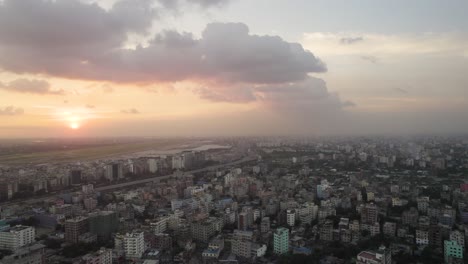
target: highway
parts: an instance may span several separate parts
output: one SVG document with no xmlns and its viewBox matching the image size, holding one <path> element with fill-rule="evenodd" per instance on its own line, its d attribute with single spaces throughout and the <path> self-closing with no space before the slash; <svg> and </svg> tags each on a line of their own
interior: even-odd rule
<svg viewBox="0 0 468 264">
<path fill-rule="evenodd" d="M 163 176 L 149 178 L 122 183 L 111 185 L 95 188 L 96 191 L 106 191 L 138 185 L 141 185 L 146 183 L 150 183 L 154 181 L 158 181 L 170 178 L 181 174 L 179 173 L 175 173 Z M 240 160 L 234 162 L 223 164 L 211 166 L 205 168 L 194 170 L 183 172 L 184 175 L 198 173 L 200 172 L 216 170 L 220 168 L 232 166 L 247 162 L 257 160 L 253 157 L 247 157 Z"/>
<path fill-rule="evenodd" d="M 180 172 L 167 175 L 143 179 L 127 182 L 110 185 L 95 188 L 95 190 L 100 192 L 129 187 L 138 185 L 142 185 L 146 183 L 149 183 L 166 179 L 180 175 Z M 256 160 L 257 158 L 252 156 L 248 156 L 240 160 L 228 163 L 217 165 L 211 166 L 204 168 L 188 171 L 181 173 L 184 175 L 198 173 L 200 172 L 216 170 L 222 168 L 236 165 Z M 56 197 L 61 194 L 56 194 L 34 198 L 26 200 L 10 202 L 0 203 L 0 206 L 23 205 L 29 205 L 38 203 L 42 201 Z"/>
</svg>

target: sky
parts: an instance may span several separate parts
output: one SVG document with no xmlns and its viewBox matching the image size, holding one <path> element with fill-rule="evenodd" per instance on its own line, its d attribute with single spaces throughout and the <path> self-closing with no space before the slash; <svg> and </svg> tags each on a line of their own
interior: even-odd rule
<svg viewBox="0 0 468 264">
<path fill-rule="evenodd" d="M 465 14 L 468 4 L 466 0 L 397 0 L 387 1 L 365 0 L 357 1 L 339 0 L 27 0 L 0 0 L 0 138 L 35 137 L 175 136 L 350 135 L 466 134 L 468 127 L 468 19 Z"/>
</svg>

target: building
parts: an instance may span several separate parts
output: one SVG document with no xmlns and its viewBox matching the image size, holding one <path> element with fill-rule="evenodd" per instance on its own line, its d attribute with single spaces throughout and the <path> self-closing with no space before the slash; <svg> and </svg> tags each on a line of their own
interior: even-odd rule
<svg viewBox="0 0 468 264">
<path fill-rule="evenodd" d="M 80 238 L 80 236 L 89 231 L 89 218 L 80 216 L 75 218 L 69 219 L 65 222 L 65 239 L 66 241 L 71 243 L 75 243 L 79 242 Z"/>
<path fill-rule="evenodd" d="M 20 226 L 15 226 L 10 228 L 4 229 L 0 231 L 0 249 L 11 250 L 13 251 L 19 248 L 30 244 L 34 242 L 35 236 L 35 231 L 34 227 L 24 226 L 18 225 Z"/>
<path fill-rule="evenodd" d="M 417 205 L 418 211 L 422 213 L 423 214 L 427 214 L 428 211 L 429 201 L 430 200 L 429 197 L 425 196 L 426 197 L 419 197 L 417 200 Z"/>
<path fill-rule="evenodd" d="M 378 251 L 363 251 L 357 255 L 357 257 L 356 264 L 390 264 L 392 263 L 391 256 L 391 251 L 383 246 L 381 246 Z"/>
<path fill-rule="evenodd" d="M 463 249 L 464 251 L 465 247 L 465 237 L 464 233 L 460 232 L 459 230 L 455 230 L 455 231 L 450 232 L 450 241 L 456 241 Z"/>
<path fill-rule="evenodd" d="M 462 260 L 463 258 L 463 250 L 462 246 L 457 243 L 456 241 L 446 240 L 444 242 L 444 257 L 445 263 L 452 263 L 456 261 L 457 260 Z"/>
<path fill-rule="evenodd" d="M 279 228 L 275 231 L 274 236 L 274 253 L 278 255 L 286 254 L 289 250 L 289 230 L 286 228 Z"/>
<path fill-rule="evenodd" d="M 372 203 L 368 204 L 366 204 L 361 210 L 361 221 L 362 223 L 373 224 L 378 221 L 378 209 L 376 205 Z"/>
<path fill-rule="evenodd" d="M 119 224 L 119 220 L 116 212 L 110 211 L 100 211 L 98 212 L 92 213 L 88 215 L 89 221 L 89 232 L 97 235 L 98 240 L 103 241 L 110 239 L 112 234 L 118 231 Z"/>
<path fill-rule="evenodd" d="M 171 250 L 172 248 L 172 242 L 173 244 L 172 236 L 168 235 L 170 234 L 158 233 L 160 234 L 155 234 L 155 241 L 154 239 L 155 244 L 155 248 L 159 250 Z"/>
<path fill-rule="evenodd" d="M 208 242 L 212 236 L 213 236 L 222 229 L 222 222 L 220 219 L 216 218 L 211 218 L 203 220 L 194 222 L 191 225 L 191 230 L 192 238 L 199 241 L 204 242 Z"/>
<path fill-rule="evenodd" d="M 0 261 L 0 263 L 11 264 L 46 264 L 45 246 L 41 244 L 31 244 L 33 245 L 23 247 L 15 250 L 13 254 L 5 257 Z"/>
<path fill-rule="evenodd" d="M 429 243 L 429 232 L 426 230 L 416 230 L 416 244 L 419 245 L 428 245 Z"/>
<path fill-rule="evenodd" d="M 402 215 L 402 224 L 405 225 L 409 225 L 415 227 L 416 225 L 417 227 L 419 214 L 417 209 L 413 207 L 410 208 L 410 209 L 403 212 Z"/>
<path fill-rule="evenodd" d="M 167 228 L 168 228 L 169 216 L 165 216 L 158 218 L 156 221 L 151 223 L 150 225 L 153 230 L 155 234 L 163 233 L 166 232 Z"/>
<path fill-rule="evenodd" d="M 333 223 L 331 220 L 327 220 L 327 221 L 320 225 L 319 229 L 320 239 L 320 240 L 327 241 L 332 241 L 333 239 Z"/>
<path fill-rule="evenodd" d="M 122 164 L 118 163 L 114 163 L 112 164 L 106 165 L 105 172 L 105 178 L 111 182 L 115 180 L 121 179 L 124 177 L 123 172 L 123 168 Z"/>
<path fill-rule="evenodd" d="M 252 247 L 252 243 L 251 241 L 253 237 L 253 232 L 249 231 L 247 231 L 235 230 L 233 236 L 232 243 L 231 241 L 232 249 L 231 247 L 232 254 L 245 258 L 249 258 L 251 257 Z"/>
<path fill-rule="evenodd" d="M 396 223 L 392 222 L 385 222 L 383 226 L 383 231 L 384 235 L 392 237 L 395 237 L 396 233 Z"/>
<path fill-rule="evenodd" d="M 112 254 L 112 250 L 110 249 L 101 248 L 99 251 L 92 253 L 86 255 L 81 258 L 84 262 L 84 264 L 112 264 L 112 259 L 113 261 Z"/>
<path fill-rule="evenodd" d="M 296 218 L 295 219 L 296 214 L 295 210 L 287 210 L 286 212 L 287 224 L 292 227 L 295 226 L 295 222 Z"/>
<path fill-rule="evenodd" d="M 151 158 L 147 160 L 148 168 L 148 170 L 149 172 L 154 174 L 155 173 L 158 171 L 158 160 L 155 159 L 155 158 Z"/>
<path fill-rule="evenodd" d="M 206 261 L 212 259 L 218 259 L 221 252 L 224 248 L 224 239 L 221 237 L 216 237 L 218 238 L 214 238 L 208 245 L 208 248 L 202 252 L 202 256 L 205 262 Z"/>
<path fill-rule="evenodd" d="M 129 259 L 137 258 L 141 258 L 145 250 L 144 233 L 138 231 L 134 231 L 134 232 L 126 234 L 123 239 L 123 245 L 126 258 L 131 258 Z"/>
<path fill-rule="evenodd" d="M 82 174 L 81 170 L 71 170 L 70 173 L 70 177 L 71 185 L 80 185 L 82 182 Z"/>
<path fill-rule="evenodd" d="M 261 222 L 260 227 L 262 233 L 266 233 L 270 231 L 270 218 L 268 217 L 263 217 Z"/>
<path fill-rule="evenodd" d="M 248 226 L 248 216 L 247 212 L 241 212 L 243 213 L 239 213 L 238 218 L 238 222 L 237 222 L 239 231 L 240 230 L 247 230 Z"/>
</svg>

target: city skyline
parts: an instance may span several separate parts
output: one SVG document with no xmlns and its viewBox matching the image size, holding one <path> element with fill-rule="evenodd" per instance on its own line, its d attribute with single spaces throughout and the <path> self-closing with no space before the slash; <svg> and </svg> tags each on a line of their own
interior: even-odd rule
<svg viewBox="0 0 468 264">
<path fill-rule="evenodd" d="M 198 0 L 90 1 L 2 0 L 0 6 L 0 138 L 34 137 L 158 136 L 306 135 L 431 134 L 465 134 L 468 128 L 468 63 L 468 25 L 464 12 L 468 7 L 466 1 L 394 1 L 390 2 L 376 1 L 296 1 Z"/>
</svg>

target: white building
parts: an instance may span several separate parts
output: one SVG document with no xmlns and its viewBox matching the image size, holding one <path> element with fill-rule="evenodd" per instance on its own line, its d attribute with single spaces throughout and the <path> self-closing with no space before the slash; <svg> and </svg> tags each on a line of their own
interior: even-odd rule
<svg viewBox="0 0 468 264">
<path fill-rule="evenodd" d="M 124 246 L 125 256 L 128 258 L 141 258 L 145 250 L 144 233 L 142 232 L 137 232 L 135 231 L 131 233 L 127 233 L 124 238 Z"/>
<path fill-rule="evenodd" d="M 112 264 L 112 250 L 110 249 L 104 249 L 104 248 L 96 252 L 88 254 L 82 257 L 84 263 L 89 264 Z"/>
<path fill-rule="evenodd" d="M 150 173 L 156 173 L 158 170 L 158 161 L 156 159 L 152 158 L 151 158 L 147 160 L 148 165 L 148 169 Z"/>
<path fill-rule="evenodd" d="M 456 241 L 463 249 L 464 251 L 465 247 L 465 240 L 464 233 L 461 232 L 457 230 L 450 232 L 450 241 Z"/>
<path fill-rule="evenodd" d="M 161 217 L 155 222 L 153 222 L 149 225 L 153 228 L 154 234 L 158 234 L 163 233 L 167 230 L 168 226 L 168 221 L 169 223 L 170 217 L 168 216 L 163 216 L 165 217 Z"/>
<path fill-rule="evenodd" d="M 13 250 L 13 251 L 19 248 L 30 244 L 34 242 L 35 236 L 35 230 L 33 227 L 25 226 L 17 226 L 0 231 L 0 249 Z"/>
<path fill-rule="evenodd" d="M 424 230 L 416 230 L 416 244 L 419 245 L 428 245 L 429 243 L 429 235 L 428 231 Z"/>
<path fill-rule="evenodd" d="M 287 224 L 292 227 L 293 226 L 295 225 L 295 217 L 296 215 L 295 210 L 287 210 Z"/>
</svg>

